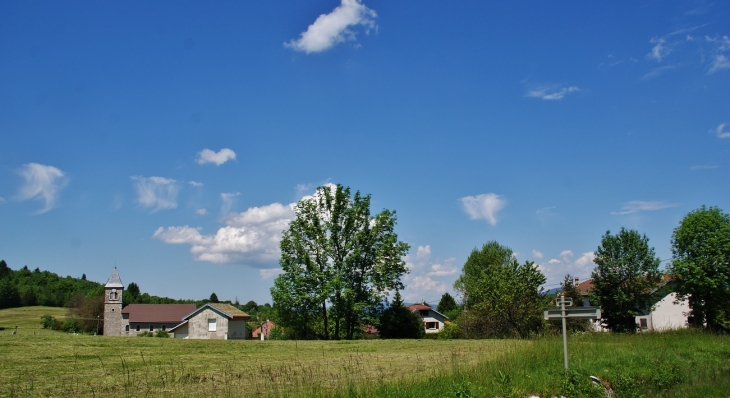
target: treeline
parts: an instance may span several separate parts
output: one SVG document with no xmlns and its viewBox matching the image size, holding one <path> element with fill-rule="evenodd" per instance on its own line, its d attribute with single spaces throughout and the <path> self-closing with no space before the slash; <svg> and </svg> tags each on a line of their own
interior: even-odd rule
<svg viewBox="0 0 730 398">
<path fill-rule="evenodd" d="M 25 306 L 37 306 L 66 307 L 73 297 L 79 294 L 90 297 L 103 295 L 103 285 L 86 279 L 85 274 L 80 278 L 74 278 L 70 276 L 62 277 L 54 273 L 36 268 L 32 271 L 26 266 L 16 271 L 12 270 L 4 260 L 0 260 L 0 309 Z"/>
</svg>

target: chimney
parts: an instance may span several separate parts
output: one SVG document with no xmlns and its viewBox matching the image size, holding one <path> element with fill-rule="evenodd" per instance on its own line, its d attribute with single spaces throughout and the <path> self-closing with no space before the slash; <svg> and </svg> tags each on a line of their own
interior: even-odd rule
<svg viewBox="0 0 730 398">
<path fill-rule="evenodd" d="M 578 286 L 579 284 L 579 279 L 580 278 L 576 277 L 574 279 L 574 286 Z"/>
</svg>

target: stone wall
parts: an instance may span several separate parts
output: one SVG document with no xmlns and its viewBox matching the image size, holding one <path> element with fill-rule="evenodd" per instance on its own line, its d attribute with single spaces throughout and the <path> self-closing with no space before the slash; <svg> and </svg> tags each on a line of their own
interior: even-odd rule
<svg viewBox="0 0 730 398">
<path fill-rule="evenodd" d="M 225 339 L 228 332 L 229 321 L 227 317 L 221 315 L 209 308 L 206 308 L 189 319 L 188 326 L 188 338 L 193 339 Z M 216 332 L 209 331 L 209 320 L 214 319 L 216 323 Z"/>
<path fill-rule="evenodd" d="M 104 321 L 103 334 L 109 336 L 118 336 L 122 335 L 123 328 L 122 321 L 122 289 L 114 289 L 117 291 L 117 295 L 116 299 L 111 296 L 112 289 L 106 287 L 105 292 Z"/>
</svg>

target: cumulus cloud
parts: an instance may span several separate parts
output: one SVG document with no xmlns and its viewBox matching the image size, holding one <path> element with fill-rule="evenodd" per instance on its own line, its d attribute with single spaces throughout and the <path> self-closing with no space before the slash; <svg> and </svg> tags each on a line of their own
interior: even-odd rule
<svg viewBox="0 0 730 398">
<path fill-rule="evenodd" d="M 449 286 L 442 282 L 437 281 L 427 276 L 414 276 L 410 281 L 407 287 L 403 292 L 404 301 L 419 301 L 425 298 L 432 298 L 437 300 L 441 295 L 449 290 Z"/>
<path fill-rule="evenodd" d="M 155 176 L 150 177 L 134 176 L 130 178 L 133 180 L 138 194 L 138 204 L 143 207 L 150 208 L 152 212 L 163 210 L 173 209 L 177 207 L 177 196 L 180 189 L 180 185 L 176 180 Z"/>
<path fill-rule="evenodd" d="M 506 206 L 507 202 L 502 196 L 494 193 L 487 193 L 474 196 L 467 196 L 460 199 L 465 211 L 472 220 L 481 219 L 487 220 L 494 227 L 497 223 L 496 214 Z"/>
<path fill-rule="evenodd" d="M 199 215 L 205 215 L 207 214 L 207 210 L 204 208 L 200 208 L 196 210 L 195 213 Z"/>
<path fill-rule="evenodd" d="M 458 268 L 450 265 L 432 264 L 428 273 L 425 274 L 430 277 L 431 276 L 440 277 L 454 275 L 458 272 Z"/>
<path fill-rule="evenodd" d="M 610 214 L 617 215 L 624 215 L 631 214 L 643 211 L 654 211 L 678 206 L 678 204 L 665 202 L 666 201 L 640 201 L 630 201 L 623 204 L 620 211 L 612 212 Z"/>
<path fill-rule="evenodd" d="M 525 96 L 532 98 L 539 98 L 545 100 L 559 100 L 564 98 L 567 94 L 577 92 L 581 90 L 575 86 L 563 87 L 552 85 L 547 85 L 545 86 L 541 86 L 528 90 Z"/>
<path fill-rule="evenodd" d="M 573 250 L 565 250 L 560 252 L 559 257 L 560 257 L 565 261 L 569 261 L 574 255 L 575 254 L 571 251 Z"/>
<path fill-rule="evenodd" d="M 18 172 L 23 177 L 24 182 L 19 191 L 17 199 L 22 201 L 31 199 L 44 201 L 44 207 L 36 213 L 41 214 L 50 210 L 54 207 L 59 195 L 60 191 L 66 187 L 68 180 L 64 172 L 55 167 L 36 163 L 25 164 Z"/>
<path fill-rule="evenodd" d="M 425 245 L 427 246 L 418 246 L 417 251 L 417 259 L 420 260 L 427 260 L 430 258 L 431 254 L 431 250 L 430 245 Z"/>
<path fill-rule="evenodd" d="M 365 27 L 367 32 L 376 27 L 374 20 L 377 16 L 376 12 L 362 4 L 360 0 L 342 0 L 340 5 L 328 14 L 321 14 L 298 39 L 287 42 L 284 46 L 309 54 L 324 51 L 342 42 L 355 40 L 356 33 L 349 28 L 360 25 Z"/>
<path fill-rule="evenodd" d="M 252 207 L 241 213 L 235 213 L 228 216 L 225 222 L 226 226 L 219 229 L 215 234 L 207 235 L 201 234 L 200 229 L 187 226 L 160 227 L 154 232 L 153 237 L 169 244 L 187 244 L 191 246 L 190 250 L 195 260 L 220 264 L 229 263 L 266 264 L 277 261 L 280 255 L 279 246 L 281 234 L 288 226 L 290 222 L 295 216 L 293 209 L 294 204 L 285 205 L 274 203 L 269 205 L 258 207 Z"/>
<path fill-rule="evenodd" d="M 541 252 L 533 249 L 532 252 L 533 257 L 538 258 L 536 259 L 541 259 L 545 256 Z"/>
<path fill-rule="evenodd" d="M 275 268 L 271 269 L 260 269 L 259 272 L 262 280 L 267 280 L 272 279 L 277 276 L 283 273 L 283 270 L 280 268 Z"/>
<path fill-rule="evenodd" d="M 590 273 L 594 265 L 595 254 L 592 252 L 584 252 L 577 259 L 573 260 L 574 255 L 572 250 L 564 250 L 559 254 L 560 259 L 553 258 L 546 262 L 537 265 L 546 277 L 548 285 L 553 285 L 561 282 L 566 274 L 570 274 L 579 277 L 587 277 Z"/>
<path fill-rule="evenodd" d="M 724 131 L 726 126 L 727 126 L 727 123 L 721 123 L 714 131 L 717 137 L 722 139 L 726 138 L 730 138 L 730 132 L 726 131 Z"/>
<path fill-rule="evenodd" d="M 228 148 L 224 148 L 217 152 L 206 148 L 199 152 L 196 161 L 198 164 L 214 163 L 218 166 L 230 160 L 236 160 L 236 153 L 232 150 Z"/>
</svg>

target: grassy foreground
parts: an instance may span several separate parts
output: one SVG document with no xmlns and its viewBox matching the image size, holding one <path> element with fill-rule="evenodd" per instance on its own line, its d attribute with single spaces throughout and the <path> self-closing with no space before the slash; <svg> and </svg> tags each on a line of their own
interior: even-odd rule
<svg viewBox="0 0 730 398">
<path fill-rule="evenodd" d="M 544 397 L 605 397 L 602 391 L 588 383 L 587 375 L 594 375 L 612 383 L 617 397 L 725 397 L 730 389 L 730 348 L 728 337 L 690 331 L 633 335 L 587 334 L 569 337 L 571 371 L 566 378 L 562 368 L 562 343 L 559 337 L 525 341 L 507 340 L 399 341 L 377 340 L 329 342 L 315 341 L 217 341 L 72 335 L 40 330 L 40 315 L 53 312 L 37 308 L 0 310 L 0 325 L 7 328 L 0 332 L 0 396 L 237 396 L 424 397 L 521 397 L 534 394 Z M 18 335 L 11 335 L 13 323 L 19 324 Z"/>
</svg>

